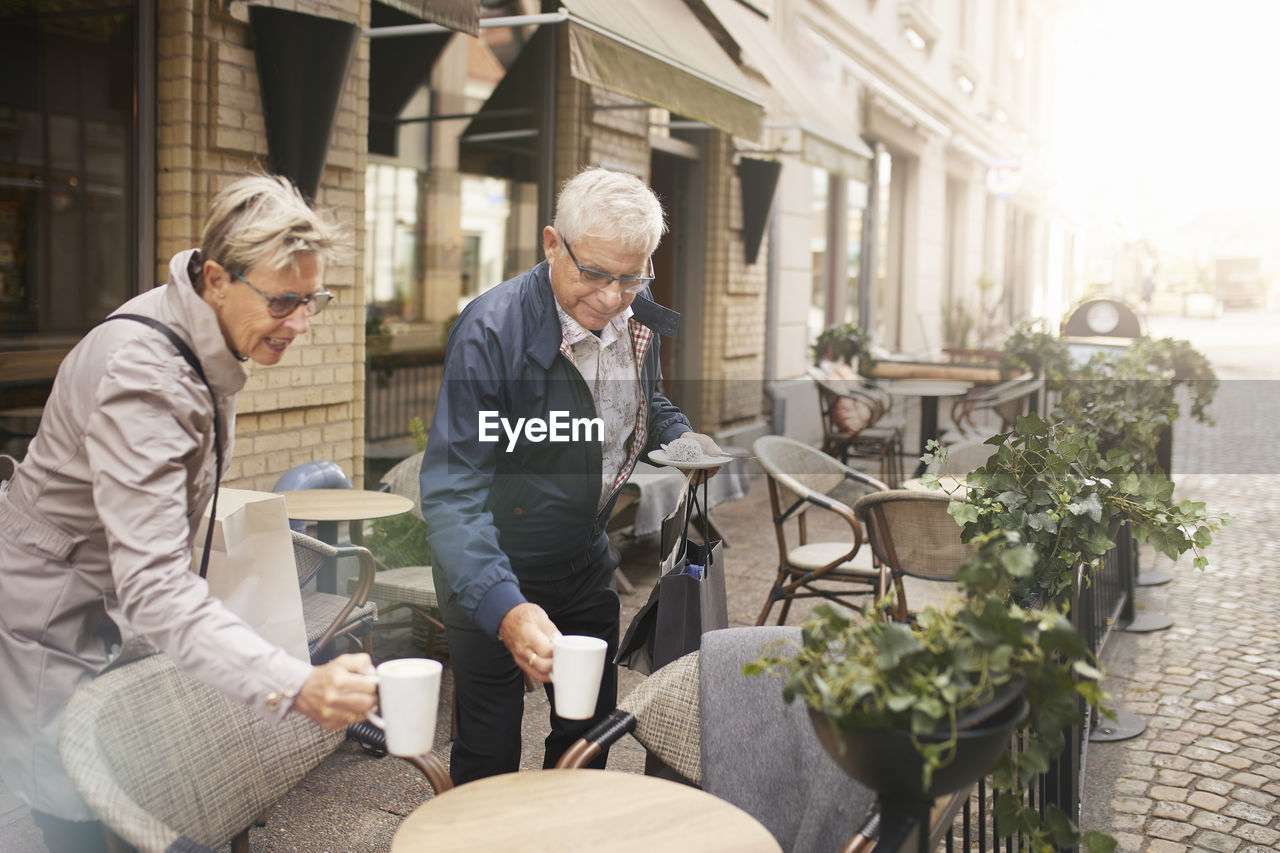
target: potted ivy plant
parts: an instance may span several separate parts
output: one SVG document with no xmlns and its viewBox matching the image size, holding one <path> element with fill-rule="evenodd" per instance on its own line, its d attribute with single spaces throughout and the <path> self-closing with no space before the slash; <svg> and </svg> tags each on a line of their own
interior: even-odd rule
<svg viewBox="0 0 1280 853">
<path fill-rule="evenodd" d="M 1030 548 L 996 534 L 985 538 L 957 576 L 966 600 L 949 608 L 928 607 L 909 624 L 880 620 L 885 601 L 856 614 L 832 603 L 820 604 L 802 626 L 800 644 L 772 643 L 744 671 L 749 675 L 767 672 L 782 677 L 784 699 L 805 701 L 817 735 L 838 765 L 879 794 L 884 807 L 917 804 L 967 784 L 995 768 L 995 783 L 1001 790 L 998 807 L 1000 835 L 1016 830 L 1031 840 L 1035 850 L 1047 850 L 1066 839 L 1094 851 L 1107 851 L 1109 839 L 1097 833 L 1079 834 L 1064 814 L 1039 814 L 1025 805 L 1025 792 L 1037 770 L 1064 747 L 1063 729 L 1080 720 L 1079 701 L 1101 704 L 1100 673 L 1086 643 L 1057 607 L 1032 612 L 1006 601 L 1010 577 L 1025 573 L 1036 557 Z M 1012 728 L 1024 725 L 1023 747 L 1016 755 L 1010 751 Z"/>
<path fill-rule="evenodd" d="M 842 323 L 829 326 L 821 331 L 812 347 L 815 366 L 821 366 L 822 361 L 839 362 L 852 366 L 856 359 L 868 360 L 870 355 L 870 340 L 867 332 L 855 323 Z"/>
</svg>

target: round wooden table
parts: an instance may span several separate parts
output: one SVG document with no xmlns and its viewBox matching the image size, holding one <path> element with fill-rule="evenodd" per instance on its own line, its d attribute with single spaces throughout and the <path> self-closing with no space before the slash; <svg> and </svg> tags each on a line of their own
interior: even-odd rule
<svg viewBox="0 0 1280 853">
<path fill-rule="evenodd" d="M 658 778 L 614 771 L 557 769 L 511 773 L 470 782 L 423 803 L 406 818 L 394 836 L 390 853 L 436 853 L 486 850 L 558 853 L 577 851 L 637 851 L 696 850 L 705 853 L 781 853 L 781 848 L 766 828 L 742 810 L 699 789 Z"/>
<path fill-rule="evenodd" d="M 920 456 L 926 453 L 929 439 L 938 439 L 938 402 L 940 398 L 962 396 L 972 387 L 972 383 L 955 380 L 930 379 L 876 379 L 875 385 L 891 395 L 917 397 L 921 399 L 920 432 Z M 925 464 L 922 460 L 914 473 L 917 477 L 924 472 Z"/>
<path fill-rule="evenodd" d="M 350 541 L 354 544 L 363 544 L 363 521 L 398 515 L 413 509 L 413 502 L 407 498 L 392 493 L 355 489 L 303 489 L 279 492 L 285 498 L 286 512 L 290 520 L 318 522 L 318 538 L 329 544 L 337 544 L 337 524 L 344 521 L 348 523 Z M 317 575 L 317 592 L 336 592 L 335 567 L 327 564 Z"/>
</svg>

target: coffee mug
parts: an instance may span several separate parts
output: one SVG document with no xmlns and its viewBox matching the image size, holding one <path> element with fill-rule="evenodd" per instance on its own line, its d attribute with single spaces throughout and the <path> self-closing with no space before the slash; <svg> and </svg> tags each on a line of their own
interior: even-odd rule
<svg viewBox="0 0 1280 853">
<path fill-rule="evenodd" d="M 607 645 L 605 641 L 595 637 L 576 635 L 561 635 L 553 641 L 552 682 L 554 689 L 554 712 L 564 719 L 586 720 L 594 716 L 605 660 Z"/>
<path fill-rule="evenodd" d="M 386 733 L 387 753 L 398 756 L 417 756 L 431 751 L 434 741 L 442 668 L 440 661 L 418 658 L 406 658 L 386 661 L 376 668 L 381 715 L 369 712 L 368 719 Z"/>
</svg>

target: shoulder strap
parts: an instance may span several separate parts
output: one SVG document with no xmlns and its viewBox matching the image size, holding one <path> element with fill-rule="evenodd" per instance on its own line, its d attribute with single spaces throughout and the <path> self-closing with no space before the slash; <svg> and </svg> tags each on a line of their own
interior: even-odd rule
<svg viewBox="0 0 1280 853">
<path fill-rule="evenodd" d="M 206 577 L 216 511 L 217 497 L 223 471 L 223 447 L 221 425 L 216 394 L 213 390 L 203 370 L 201 362 L 188 344 L 167 325 L 151 317 L 132 313 L 123 313 L 109 316 L 103 322 L 116 319 L 127 319 L 142 323 L 164 334 L 193 369 L 210 392 L 213 413 L 215 462 L 215 476 L 214 489 L 203 555 L 199 572 L 201 579 Z"/>
</svg>

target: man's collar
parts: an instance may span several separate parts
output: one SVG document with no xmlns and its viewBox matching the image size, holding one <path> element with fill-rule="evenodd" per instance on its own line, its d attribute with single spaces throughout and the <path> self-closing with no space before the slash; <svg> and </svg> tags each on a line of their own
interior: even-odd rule
<svg viewBox="0 0 1280 853">
<path fill-rule="evenodd" d="M 555 307 L 560 324 L 563 340 L 570 345 L 595 336 L 593 332 L 584 327 L 568 314 L 556 299 Z M 624 310 L 617 315 L 607 324 L 606 328 L 611 327 L 617 334 L 611 337 L 602 329 L 600 338 L 606 345 L 613 340 L 627 332 L 627 321 L 633 314 L 631 306 L 627 306 Z"/>
</svg>

